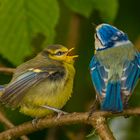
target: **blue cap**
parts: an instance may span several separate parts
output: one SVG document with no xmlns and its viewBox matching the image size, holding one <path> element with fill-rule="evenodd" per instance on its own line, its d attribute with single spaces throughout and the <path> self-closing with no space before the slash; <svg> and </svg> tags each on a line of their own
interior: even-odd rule
<svg viewBox="0 0 140 140">
<path fill-rule="evenodd" d="M 96 31 L 96 35 L 99 40 L 103 46 L 102 48 L 98 48 L 97 50 L 100 50 L 113 47 L 113 45 L 114 47 L 116 43 L 119 43 L 128 41 L 128 36 L 126 34 L 115 27 L 108 24 L 102 24 L 98 26 L 97 25 Z"/>
</svg>

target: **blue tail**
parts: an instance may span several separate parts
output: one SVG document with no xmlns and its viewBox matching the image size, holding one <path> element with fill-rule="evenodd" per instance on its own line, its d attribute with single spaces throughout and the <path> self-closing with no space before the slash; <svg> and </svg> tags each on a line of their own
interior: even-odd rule
<svg viewBox="0 0 140 140">
<path fill-rule="evenodd" d="M 120 82 L 116 81 L 118 82 L 109 82 L 107 86 L 106 96 L 101 105 L 101 109 L 106 111 L 119 112 L 123 111 L 123 105 L 121 97 L 121 86 Z"/>
</svg>

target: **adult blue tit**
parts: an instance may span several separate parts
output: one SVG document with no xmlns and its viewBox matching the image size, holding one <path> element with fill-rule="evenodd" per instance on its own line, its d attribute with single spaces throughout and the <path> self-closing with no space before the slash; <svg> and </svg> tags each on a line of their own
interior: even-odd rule
<svg viewBox="0 0 140 140">
<path fill-rule="evenodd" d="M 128 101 L 137 83 L 138 79 L 140 75 L 140 54 L 136 49 L 130 40 L 129 40 L 127 35 L 122 31 L 111 25 L 107 24 L 102 24 L 98 26 L 97 26 L 95 34 L 95 53 L 90 63 L 90 70 L 92 81 L 96 91 L 97 98 L 100 102 L 101 110 L 109 111 L 114 112 L 119 112 L 123 111 L 123 109 L 127 107 L 128 103 Z"/>
<path fill-rule="evenodd" d="M 63 112 L 60 109 L 63 107 L 71 96 L 72 95 L 73 83 L 75 73 L 74 62 L 74 58 L 78 56 L 76 55 L 70 55 L 70 52 L 74 49 L 68 49 L 65 47 L 61 45 L 50 45 L 37 55 L 37 56 L 30 60 L 24 63 L 17 67 L 12 79 L 10 83 L 6 85 L 6 86 L 2 91 L 1 89 L 2 94 L 0 98 L 0 101 L 9 106 L 14 108 L 18 107 L 22 113 L 23 113 L 30 116 L 39 118 L 53 113 L 54 111 L 59 113 Z"/>
</svg>

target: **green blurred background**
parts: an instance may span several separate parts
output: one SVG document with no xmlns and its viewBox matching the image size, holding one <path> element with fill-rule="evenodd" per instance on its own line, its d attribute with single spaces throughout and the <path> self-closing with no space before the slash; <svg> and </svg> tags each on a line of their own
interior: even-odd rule
<svg viewBox="0 0 140 140">
<path fill-rule="evenodd" d="M 75 112 L 88 111 L 95 97 L 95 92 L 91 82 L 88 65 L 94 52 L 94 34 L 96 25 L 104 22 L 114 25 L 128 34 L 130 40 L 135 44 L 138 49 L 140 48 L 140 0 L 33 0 L 28 1 L 22 0 L 0 0 L 0 67 L 15 67 L 36 55 L 41 50 L 49 44 L 62 44 L 70 48 L 75 46 L 75 53 L 80 55 L 75 64 L 75 66 L 77 71 L 75 79 L 73 95 L 63 110 L 70 112 Z M 30 140 L 94 140 L 98 139 L 95 131 L 94 135 L 88 138 L 85 137 L 90 133 L 91 133 L 92 127 L 81 124 L 79 125 L 66 126 L 47 129 L 29 135 Z M 132 117 L 126 118 L 120 117 L 118 118 L 109 119 L 108 122 L 117 140 L 140 140 L 140 117 Z M 6 108 L 2 108 L 9 119 L 15 124 L 18 124 L 33 119 L 29 117 L 19 113 L 18 110 L 13 110 Z M 139 99 L 140 101 L 140 84 L 138 84 L 130 101 L 130 106 L 133 107 L 140 106 Z M 0 73 L 0 84 L 5 84 L 9 82 L 12 75 Z M 0 124 L 1 132 L 5 128 Z"/>
</svg>

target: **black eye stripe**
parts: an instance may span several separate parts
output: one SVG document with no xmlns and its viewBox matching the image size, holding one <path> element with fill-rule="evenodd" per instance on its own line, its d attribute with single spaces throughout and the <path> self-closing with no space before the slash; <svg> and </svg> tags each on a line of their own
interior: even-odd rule
<svg viewBox="0 0 140 140">
<path fill-rule="evenodd" d="M 45 50 L 41 52 L 43 56 L 48 56 L 49 54 L 52 55 L 60 56 L 65 54 L 67 51 L 59 51 L 55 53 L 52 53 L 48 51 Z"/>
</svg>

